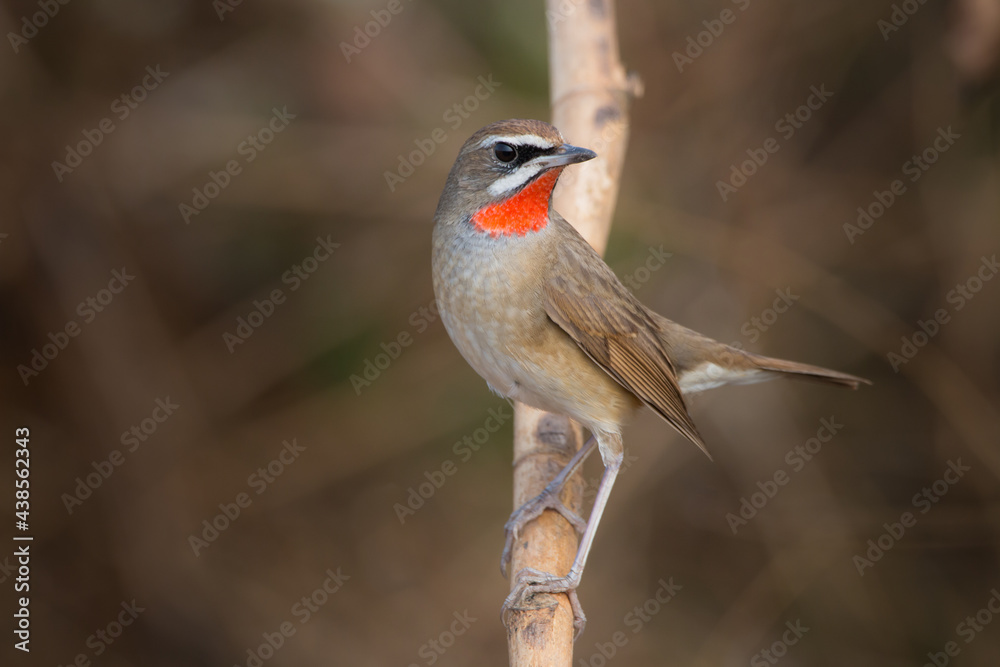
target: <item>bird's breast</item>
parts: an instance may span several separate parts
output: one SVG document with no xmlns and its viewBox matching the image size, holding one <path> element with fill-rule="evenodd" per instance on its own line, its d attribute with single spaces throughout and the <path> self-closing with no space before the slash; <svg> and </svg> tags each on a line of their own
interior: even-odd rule
<svg viewBox="0 0 1000 667">
<path fill-rule="evenodd" d="M 559 239 L 545 239 L 552 225 L 535 234 L 518 237 L 491 237 L 475 232 L 471 235 L 451 235 L 449 230 L 435 229 L 433 268 L 437 302 L 443 323 L 460 353 L 497 393 L 544 410 L 568 415 L 589 426 L 604 425 L 613 430 L 637 406 L 637 401 L 590 359 L 570 337 L 548 317 L 544 307 L 544 286 L 552 269 L 552 257 L 547 244 Z"/>
<path fill-rule="evenodd" d="M 463 356 L 496 392 L 509 396 L 514 392 L 519 372 L 517 361 L 523 357 L 523 350 L 539 340 L 547 323 L 547 317 L 541 305 L 536 276 L 524 263 L 523 253 L 510 248 L 509 239 L 486 236 L 455 238 L 440 243 L 436 234 L 434 252 L 434 282 L 438 308 L 447 331 Z"/>
</svg>

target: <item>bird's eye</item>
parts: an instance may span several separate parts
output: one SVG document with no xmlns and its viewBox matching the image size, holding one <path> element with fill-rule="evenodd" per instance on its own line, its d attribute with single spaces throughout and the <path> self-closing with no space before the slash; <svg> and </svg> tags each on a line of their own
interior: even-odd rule
<svg viewBox="0 0 1000 667">
<path fill-rule="evenodd" d="M 509 163 L 516 159 L 517 155 L 517 150 L 509 144 L 500 142 L 494 146 L 494 153 L 497 159 L 505 163 Z"/>
</svg>

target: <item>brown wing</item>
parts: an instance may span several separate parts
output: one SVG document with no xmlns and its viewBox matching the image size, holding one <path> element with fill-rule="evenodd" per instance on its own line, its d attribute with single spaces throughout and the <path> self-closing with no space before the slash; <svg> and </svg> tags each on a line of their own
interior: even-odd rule
<svg viewBox="0 0 1000 667">
<path fill-rule="evenodd" d="M 585 250 L 575 243 L 565 243 L 558 250 L 558 269 L 544 287 L 544 307 L 550 319 L 566 332 L 593 361 L 680 432 L 708 454 L 703 441 L 688 413 L 678 384 L 676 372 L 657 335 L 655 326 L 645 309 L 627 290 L 593 250 L 580 238 Z"/>
</svg>

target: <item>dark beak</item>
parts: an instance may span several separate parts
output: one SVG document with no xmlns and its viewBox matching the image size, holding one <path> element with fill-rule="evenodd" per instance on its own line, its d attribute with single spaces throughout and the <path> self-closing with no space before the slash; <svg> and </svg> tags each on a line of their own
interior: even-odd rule
<svg viewBox="0 0 1000 667">
<path fill-rule="evenodd" d="M 588 149 L 566 144 L 563 144 L 548 154 L 536 158 L 530 162 L 541 165 L 543 169 L 549 169 L 587 161 L 597 157 L 596 153 Z"/>
</svg>

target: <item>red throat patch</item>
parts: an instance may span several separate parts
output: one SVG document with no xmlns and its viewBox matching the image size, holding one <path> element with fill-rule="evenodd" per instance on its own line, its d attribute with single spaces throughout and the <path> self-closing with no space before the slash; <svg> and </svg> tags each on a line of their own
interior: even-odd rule
<svg viewBox="0 0 1000 667">
<path fill-rule="evenodd" d="M 536 232 L 545 227 L 548 221 L 550 196 L 563 167 L 548 170 L 510 198 L 484 207 L 472 216 L 472 223 L 478 231 L 487 233 L 494 237 L 515 235 L 523 236 L 530 232 Z"/>
</svg>

